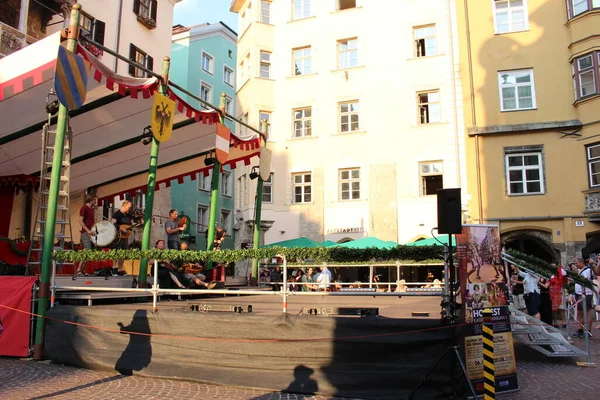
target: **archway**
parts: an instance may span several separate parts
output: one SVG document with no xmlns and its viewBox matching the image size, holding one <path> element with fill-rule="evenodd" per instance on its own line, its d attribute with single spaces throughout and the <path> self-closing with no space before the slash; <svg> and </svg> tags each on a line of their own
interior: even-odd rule
<svg viewBox="0 0 600 400">
<path fill-rule="evenodd" d="M 347 237 L 345 237 L 337 241 L 338 244 L 341 244 L 349 242 L 354 240 L 354 239 Z"/>
<path fill-rule="evenodd" d="M 551 245 L 551 234 L 543 231 L 519 230 L 502 234 L 502 239 L 507 249 L 513 249 L 529 255 L 537 257 L 548 262 L 555 262 L 560 259 L 560 252 Z"/>
</svg>

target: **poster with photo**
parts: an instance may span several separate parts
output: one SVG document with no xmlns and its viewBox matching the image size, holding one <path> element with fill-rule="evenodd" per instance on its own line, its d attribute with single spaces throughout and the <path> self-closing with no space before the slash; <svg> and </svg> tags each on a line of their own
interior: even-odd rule
<svg viewBox="0 0 600 400">
<path fill-rule="evenodd" d="M 509 275 L 501 258 L 501 244 L 498 226 L 492 225 L 464 225 L 462 233 L 456 236 L 458 265 L 460 280 L 460 289 L 465 323 L 475 323 L 463 329 L 464 337 L 465 363 L 468 375 L 478 393 L 483 394 L 483 366 L 481 326 L 483 309 L 487 308 L 491 309 L 494 332 L 494 353 L 496 377 L 496 393 L 504 392 L 518 389 L 516 366 L 508 305 L 509 296 L 507 283 Z"/>
</svg>

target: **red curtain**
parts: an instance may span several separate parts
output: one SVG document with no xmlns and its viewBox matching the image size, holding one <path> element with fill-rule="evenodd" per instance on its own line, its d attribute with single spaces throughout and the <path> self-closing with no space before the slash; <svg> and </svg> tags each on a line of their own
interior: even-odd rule
<svg viewBox="0 0 600 400">
<path fill-rule="evenodd" d="M 38 277 L 8 276 L 0 276 L 0 322 L 2 325 L 0 340 L 0 356 L 9 356 L 26 357 L 29 355 L 30 327 L 30 319 L 32 292 L 32 288 Z M 24 312 L 15 311 L 14 309 L 24 311 Z"/>
<path fill-rule="evenodd" d="M 0 185 L 0 236 L 5 237 L 9 237 L 9 232 L 11 216 L 12 209 L 14 197 L 15 189 L 13 185 Z"/>
</svg>

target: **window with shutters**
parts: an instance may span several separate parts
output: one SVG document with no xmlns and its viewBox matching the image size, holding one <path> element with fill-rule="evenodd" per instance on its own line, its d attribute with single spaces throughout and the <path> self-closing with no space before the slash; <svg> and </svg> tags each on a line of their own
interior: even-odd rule
<svg viewBox="0 0 600 400">
<path fill-rule="evenodd" d="M 105 23 L 102 21 L 96 19 L 90 15 L 82 12 L 80 16 L 80 22 L 79 20 L 80 30 L 80 35 L 88 38 L 99 44 L 104 45 L 105 27 Z M 90 50 L 86 44 L 88 42 L 82 41 L 84 46 Z"/>
<path fill-rule="evenodd" d="M 153 58 L 145 52 L 137 47 L 133 44 L 130 44 L 130 60 L 135 62 L 141 65 L 150 70 L 153 70 Z M 132 65 L 129 65 L 129 74 L 135 77 L 142 78 L 147 77 L 150 75 L 145 71 Z"/>
<path fill-rule="evenodd" d="M 153 29 L 156 28 L 157 18 L 157 10 L 158 4 L 157 0 L 134 0 L 134 6 L 133 10 L 136 15 L 138 21 L 149 29 Z"/>
</svg>

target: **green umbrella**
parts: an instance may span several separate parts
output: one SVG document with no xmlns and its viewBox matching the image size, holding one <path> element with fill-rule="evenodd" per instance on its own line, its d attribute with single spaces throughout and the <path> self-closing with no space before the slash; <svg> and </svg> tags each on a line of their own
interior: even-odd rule
<svg viewBox="0 0 600 400">
<path fill-rule="evenodd" d="M 340 247 L 352 248 L 363 249 L 374 247 L 381 249 L 387 249 L 396 247 L 396 245 L 379 239 L 375 237 L 367 237 L 358 240 L 346 242 L 340 245 Z"/>
<path fill-rule="evenodd" d="M 320 243 L 321 248 L 322 247 L 326 247 L 337 246 L 340 244 L 338 243 L 330 240 L 326 240 L 326 241 Z"/>
<path fill-rule="evenodd" d="M 388 241 L 385 243 L 388 243 L 393 246 L 395 247 L 399 245 L 397 242 L 392 241 Z"/>
<path fill-rule="evenodd" d="M 411 243 L 407 243 L 406 246 L 434 246 L 432 245 L 442 246 L 441 242 L 445 244 L 448 244 L 448 235 L 444 234 L 445 235 L 440 235 L 435 238 L 429 238 L 416 241 Z M 456 244 L 455 240 L 453 240 L 453 246 L 457 245 Z"/>
<path fill-rule="evenodd" d="M 277 247 L 289 248 L 300 247 L 304 248 L 309 247 L 321 247 L 318 243 L 307 238 L 305 236 L 297 238 L 283 241 L 269 244 L 262 247 L 266 248 Z"/>
</svg>

